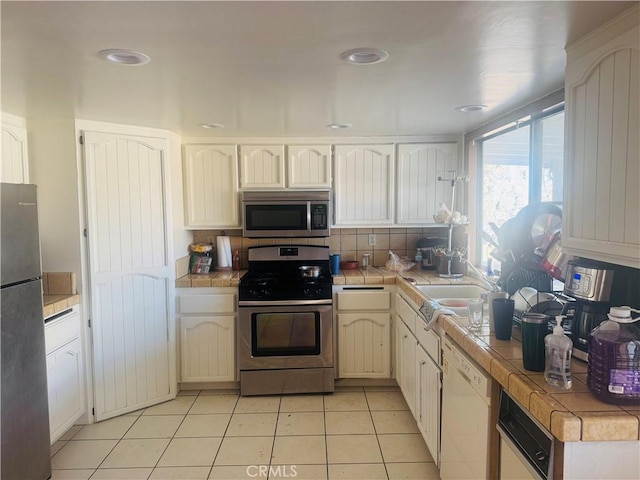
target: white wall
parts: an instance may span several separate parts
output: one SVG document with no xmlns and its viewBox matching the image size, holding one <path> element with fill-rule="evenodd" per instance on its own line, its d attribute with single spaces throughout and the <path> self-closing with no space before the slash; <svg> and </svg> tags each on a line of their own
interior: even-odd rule
<svg viewBox="0 0 640 480">
<path fill-rule="evenodd" d="M 38 186 L 39 214 L 39 221 L 42 255 L 42 271 L 70 271 L 76 274 L 79 291 L 82 286 L 81 251 L 80 243 L 81 231 L 79 212 L 78 172 L 76 166 L 76 145 L 74 121 L 65 119 L 43 120 L 30 118 L 27 122 L 29 151 L 30 181 Z"/>
</svg>

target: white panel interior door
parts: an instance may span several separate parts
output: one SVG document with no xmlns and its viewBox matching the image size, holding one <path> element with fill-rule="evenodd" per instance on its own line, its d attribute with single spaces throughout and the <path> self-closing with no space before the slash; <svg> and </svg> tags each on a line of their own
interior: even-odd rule
<svg viewBox="0 0 640 480">
<path fill-rule="evenodd" d="M 86 176 L 93 346 L 95 410 L 96 420 L 102 420 L 176 397 L 176 388 L 173 337 L 170 333 L 171 316 L 170 285 L 172 274 L 169 264 L 166 185 L 166 141 L 162 139 L 132 137 L 105 133 L 86 132 L 84 146 Z"/>
</svg>

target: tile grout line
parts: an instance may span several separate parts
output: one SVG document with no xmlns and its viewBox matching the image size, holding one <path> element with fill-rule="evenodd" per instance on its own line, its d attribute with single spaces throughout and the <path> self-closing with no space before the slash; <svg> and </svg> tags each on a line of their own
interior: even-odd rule
<svg viewBox="0 0 640 480">
<path fill-rule="evenodd" d="M 240 399 L 240 394 L 238 393 L 228 421 L 224 431 L 222 435 L 221 440 L 215 455 L 214 456 L 212 464 L 209 470 L 209 475 L 208 473 L 207 480 L 211 476 L 216 461 L 221 449 L 227 433 L 234 414 Z"/>
<path fill-rule="evenodd" d="M 278 406 L 278 408 L 276 414 L 276 422 L 273 435 L 273 439 L 271 448 L 271 452 L 270 452 L 268 465 L 269 467 L 267 478 L 270 477 L 270 473 L 275 446 L 278 423 L 280 416 L 280 410 L 282 402 L 282 395 L 279 395 Z"/>
<path fill-rule="evenodd" d="M 364 391 L 365 399 L 368 408 L 369 416 L 370 416 L 376 439 L 376 442 L 378 445 L 383 466 L 387 480 L 389 479 L 389 475 L 385 459 L 382 450 L 378 434 L 373 417 L 371 409 L 371 405 L 369 404 L 369 400 L 366 389 Z"/>
</svg>

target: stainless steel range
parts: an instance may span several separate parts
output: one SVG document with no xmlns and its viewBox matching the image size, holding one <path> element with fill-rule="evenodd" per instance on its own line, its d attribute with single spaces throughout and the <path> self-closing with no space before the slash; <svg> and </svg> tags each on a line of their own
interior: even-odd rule
<svg viewBox="0 0 640 480">
<path fill-rule="evenodd" d="M 237 350 L 240 379 L 241 395 L 325 392 L 334 392 L 332 285 L 329 257 L 329 247 L 304 245 L 252 246 L 248 252 L 249 267 L 247 273 L 241 278 L 239 288 L 239 320 L 237 342 Z"/>
</svg>

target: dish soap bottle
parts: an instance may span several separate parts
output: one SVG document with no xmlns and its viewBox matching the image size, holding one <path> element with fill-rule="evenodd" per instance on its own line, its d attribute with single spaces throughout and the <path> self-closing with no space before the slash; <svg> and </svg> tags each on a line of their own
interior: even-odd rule
<svg viewBox="0 0 640 480">
<path fill-rule="evenodd" d="M 570 338 L 565 335 L 560 319 L 558 319 L 558 324 L 554 327 L 553 332 L 545 337 L 545 371 L 544 376 L 547 383 L 552 386 L 557 388 L 566 390 L 570 389 L 572 385 L 571 370 L 572 342 Z"/>
</svg>

